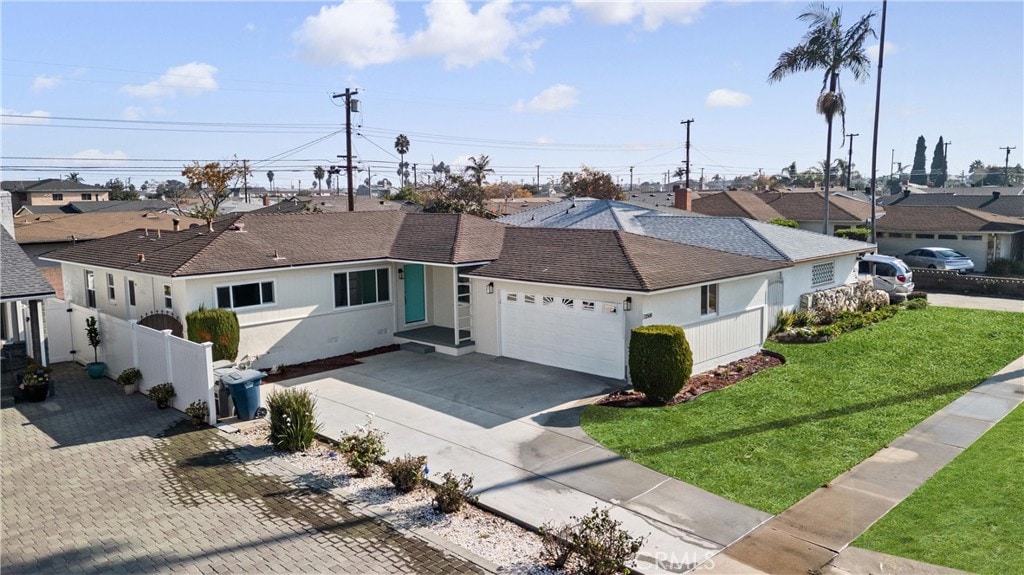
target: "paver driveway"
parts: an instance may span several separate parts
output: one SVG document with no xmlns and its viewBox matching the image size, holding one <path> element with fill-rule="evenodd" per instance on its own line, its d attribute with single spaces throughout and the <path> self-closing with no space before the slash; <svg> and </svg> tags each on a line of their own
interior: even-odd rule
<svg viewBox="0 0 1024 575">
<path fill-rule="evenodd" d="M 483 570 L 410 534 L 399 532 L 347 507 L 341 500 L 297 478 L 271 460 L 259 460 L 256 450 L 237 446 L 212 428 L 193 429 L 180 412 L 158 409 L 141 395 L 124 396 L 110 380 L 92 381 L 82 376 L 82 367 L 64 363 L 55 369 L 56 395 L 43 403 L 6 405 L 2 415 L 2 556 L 0 568 L 5 575 L 16 573 L 146 573 L 169 572 L 206 573 L 479 573 Z"/>
</svg>

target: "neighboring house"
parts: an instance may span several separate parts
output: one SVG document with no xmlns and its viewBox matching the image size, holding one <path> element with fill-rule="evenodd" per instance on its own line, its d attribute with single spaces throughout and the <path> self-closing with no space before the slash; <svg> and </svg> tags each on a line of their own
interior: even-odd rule
<svg viewBox="0 0 1024 575">
<path fill-rule="evenodd" d="M 74 214 L 60 214 L 28 215 L 15 218 L 14 224 L 16 240 L 35 263 L 42 267 L 51 266 L 55 264 L 38 259 L 44 254 L 55 249 L 79 242 L 85 242 L 137 229 L 149 230 L 154 236 L 158 230 L 169 231 L 179 228 L 206 224 L 203 220 L 154 212 L 116 212 L 100 211 Z"/>
<path fill-rule="evenodd" d="M 801 294 L 835 287 L 857 280 L 857 257 L 875 251 L 876 247 L 870 244 L 767 223 L 746 218 L 703 216 L 698 214 L 674 215 L 683 212 L 649 209 L 630 203 L 605 200 L 577 199 L 498 219 L 502 223 L 524 227 L 599 229 L 621 230 L 674 242 L 772 261 L 785 262 L 789 265 L 767 279 L 763 295 L 767 313 L 766 330 L 771 328 L 779 311 L 789 311 L 799 306 Z"/>
<path fill-rule="evenodd" d="M 36 267 L 14 240 L 5 227 L 0 226 L 0 265 L 2 269 L 0 276 L 0 336 L 4 343 L 25 341 L 27 355 L 34 357 L 42 365 L 49 364 L 43 300 L 55 295 L 55 291 L 41 275 Z"/>
<path fill-rule="evenodd" d="M 731 191 L 729 192 L 707 193 L 692 201 L 692 210 L 697 213 L 716 216 L 744 217 L 765 221 L 781 217 L 796 221 L 801 229 L 821 233 L 824 214 L 824 193 L 819 191 L 805 192 L 759 192 Z M 871 204 L 842 194 L 834 193 L 829 195 L 829 236 L 838 230 L 866 226 L 870 222 Z M 885 211 L 878 207 L 877 211 L 880 215 Z"/>
<path fill-rule="evenodd" d="M 24 205 L 15 212 L 15 217 L 50 214 L 70 214 L 104 212 L 152 212 L 163 213 L 173 207 L 172 203 L 161 200 L 143 199 L 144 200 L 71 202 L 63 205 Z"/>
<path fill-rule="evenodd" d="M 428 343 L 441 352 L 457 355 L 473 351 L 525 360 L 620 379 L 625 378 L 629 329 L 649 323 L 672 323 L 686 327 L 695 356 L 695 370 L 707 369 L 757 352 L 776 309 L 783 305 L 779 274 L 795 266 L 777 251 L 774 259 L 638 235 L 618 229 L 537 229 L 513 227 L 467 215 L 379 211 L 346 213 L 245 214 L 216 221 L 213 233 L 204 228 L 164 234 L 157 238 L 129 233 L 55 251 L 47 256 L 61 264 L 67 298 L 122 320 L 162 311 L 180 318 L 203 306 L 234 309 L 242 326 L 240 355 L 259 355 L 258 367 L 288 364 L 406 341 Z M 854 280 L 854 251 L 822 259 L 805 283 L 822 289 Z M 658 213 L 626 204 L 631 211 Z"/>
<path fill-rule="evenodd" d="M 59 206 L 76 201 L 108 201 L 110 190 L 101 186 L 96 186 L 68 180 L 52 179 L 17 181 L 12 180 L 0 182 L 0 188 L 11 193 L 13 202 L 13 209 L 16 213 L 23 205 L 36 206 Z"/>
<path fill-rule="evenodd" d="M 994 190 L 990 188 L 958 188 L 956 192 L 947 192 L 944 188 L 942 193 L 913 193 L 907 192 L 900 194 L 883 196 L 880 200 L 880 204 L 884 206 L 926 206 L 930 207 L 951 206 L 979 210 L 1003 216 L 1024 218 L 1024 195 L 1010 195 L 998 190 Z M 981 190 L 988 192 L 984 194 L 963 194 L 961 190 Z"/>
<path fill-rule="evenodd" d="M 898 256 L 917 248 L 939 246 L 954 249 L 972 258 L 975 264 L 975 271 L 982 272 L 986 270 L 988 262 L 998 258 L 1017 260 L 1024 260 L 1024 218 L 1003 216 L 984 211 L 954 206 L 906 206 L 899 204 L 888 206 L 884 216 L 877 221 L 876 234 L 880 253 Z"/>
<path fill-rule="evenodd" d="M 559 202 L 562 198 L 555 196 L 544 195 L 522 198 L 498 198 L 486 200 L 486 208 L 489 213 L 499 216 L 513 214 L 532 209 L 542 205 L 550 204 Z"/>
</svg>

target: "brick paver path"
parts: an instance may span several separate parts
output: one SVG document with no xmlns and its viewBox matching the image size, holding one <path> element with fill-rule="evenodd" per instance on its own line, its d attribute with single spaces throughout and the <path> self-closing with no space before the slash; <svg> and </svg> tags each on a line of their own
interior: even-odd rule
<svg viewBox="0 0 1024 575">
<path fill-rule="evenodd" d="M 194 429 L 179 411 L 158 409 L 142 395 L 124 396 L 110 380 L 92 381 L 84 377 L 82 367 L 64 363 L 55 369 L 56 395 L 39 404 L 6 404 L 1 412 L 0 467 L 2 471 L 0 569 L 6 575 L 18 573 L 419 573 L 479 573 L 483 570 L 408 533 L 399 532 L 347 507 L 342 501 L 257 455 L 258 451 L 236 445 L 211 428 Z"/>
</svg>

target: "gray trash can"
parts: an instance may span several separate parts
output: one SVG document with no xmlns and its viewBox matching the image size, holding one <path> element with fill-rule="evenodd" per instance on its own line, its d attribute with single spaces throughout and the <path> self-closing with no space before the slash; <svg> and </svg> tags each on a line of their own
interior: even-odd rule
<svg viewBox="0 0 1024 575">
<path fill-rule="evenodd" d="M 231 398 L 230 389 L 222 380 L 223 376 L 229 373 L 238 371 L 231 361 L 221 360 L 213 363 L 213 372 L 215 380 L 215 394 L 216 412 L 218 419 L 232 418 L 235 414 L 234 402 Z"/>
<path fill-rule="evenodd" d="M 260 406 L 260 386 L 265 375 L 262 371 L 249 369 L 236 371 L 224 374 L 221 378 L 222 384 L 228 387 L 236 409 L 239 420 L 250 420 L 254 418 L 257 410 Z"/>
</svg>

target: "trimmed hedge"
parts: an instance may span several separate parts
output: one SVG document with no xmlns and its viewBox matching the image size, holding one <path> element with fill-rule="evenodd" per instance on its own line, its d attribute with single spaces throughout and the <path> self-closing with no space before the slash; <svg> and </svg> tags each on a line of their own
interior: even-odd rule
<svg viewBox="0 0 1024 575">
<path fill-rule="evenodd" d="M 690 378 L 693 366 L 692 352 L 688 344 L 684 331 L 681 327 L 669 325 L 653 325 L 634 328 L 631 332 L 629 355 L 629 371 L 631 380 L 635 389 L 645 394 L 648 399 L 665 404 L 669 402 L 680 391 Z"/>
<path fill-rule="evenodd" d="M 799 229 L 799 223 L 795 220 L 784 218 L 775 218 L 768 221 L 768 223 L 791 228 Z"/>
<path fill-rule="evenodd" d="M 240 338 L 240 329 L 237 317 L 234 311 L 220 308 L 214 309 L 207 309 L 201 308 L 186 315 L 186 319 L 188 332 L 187 336 L 190 341 L 201 343 L 209 341 L 213 343 L 212 356 L 214 361 L 225 360 L 234 361 L 237 357 Z"/>
<path fill-rule="evenodd" d="M 867 242 L 870 236 L 871 231 L 867 228 L 855 227 L 857 228 L 849 228 L 835 231 L 834 235 L 837 237 L 865 242 Z"/>
</svg>

